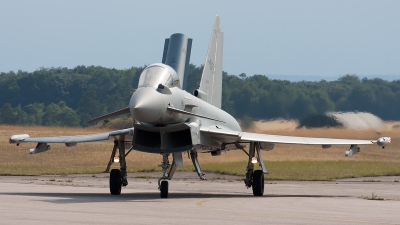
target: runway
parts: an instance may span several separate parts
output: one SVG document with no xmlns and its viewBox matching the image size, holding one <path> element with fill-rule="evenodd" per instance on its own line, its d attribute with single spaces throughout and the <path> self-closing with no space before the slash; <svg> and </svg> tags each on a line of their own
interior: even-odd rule
<svg viewBox="0 0 400 225">
<path fill-rule="evenodd" d="M 214 175 L 213 180 L 199 181 L 194 175 L 178 172 L 177 179 L 169 182 L 170 195 L 168 199 L 160 199 L 157 187 L 157 180 L 150 174 L 130 174 L 129 185 L 123 189 L 121 196 L 113 196 L 108 193 L 108 174 L 56 176 L 28 176 L 20 177 L 0 176 L 0 224 L 248 224 L 252 223 L 273 224 L 400 224 L 400 177 L 363 178 L 321 182 L 265 181 L 265 195 L 261 197 L 253 197 L 251 189 L 245 189 L 244 183 L 233 176 Z M 366 200 L 374 195 L 385 200 Z"/>
</svg>

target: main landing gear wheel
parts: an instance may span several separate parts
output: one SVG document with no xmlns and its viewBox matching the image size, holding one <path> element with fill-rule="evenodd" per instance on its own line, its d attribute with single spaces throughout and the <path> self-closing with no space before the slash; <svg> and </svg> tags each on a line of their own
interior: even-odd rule
<svg viewBox="0 0 400 225">
<path fill-rule="evenodd" d="M 110 173 L 110 178 L 109 183 L 110 193 L 113 195 L 120 195 L 121 191 L 122 182 L 121 177 L 121 173 L 119 169 L 112 169 Z"/>
<path fill-rule="evenodd" d="M 168 181 L 162 181 L 160 187 L 160 197 L 163 198 L 168 198 Z"/>
<path fill-rule="evenodd" d="M 252 185 L 253 195 L 256 196 L 263 196 L 264 192 L 264 175 L 262 170 L 255 170 L 253 174 L 253 181 Z"/>
</svg>

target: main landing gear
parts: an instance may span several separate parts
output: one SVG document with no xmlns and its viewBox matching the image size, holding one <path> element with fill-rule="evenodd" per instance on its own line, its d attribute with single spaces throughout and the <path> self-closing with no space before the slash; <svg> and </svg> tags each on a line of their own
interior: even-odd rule
<svg viewBox="0 0 400 225">
<path fill-rule="evenodd" d="M 130 153 L 131 149 L 126 153 L 125 150 L 125 142 L 122 140 L 116 141 L 118 140 L 114 141 L 114 147 L 107 167 L 105 171 L 103 172 L 108 172 L 110 169 L 112 163 L 114 162 L 118 162 L 119 160 L 120 165 L 120 169 L 112 169 L 110 173 L 109 185 L 110 193 L 113 195 L 120 195 L 121 193 L 121 188 L 126 186 L 128 185 L 126 168 L 127 170 L 126 164 L 125 157 Z M 117 149 L 119 150 L 119 157 L 115 157 Z"/>
<path fill-rule="evenodd" d="M 257 142 L 251 142 L 250 144 L 249 153 L 248 153 L 242 148 L 243 151 L 248 155 L 248 159 L 247 172 L 245 177 L 244 182 L 247 188 L 253 187 L 252 188 L 254 197 L 255 196 L 263 196 L 264 192 L 264 174 L 268 174 L 263 161 L 262 158 L 260 151 L 260 144 Z M 254 170 L 254 164 L 256 163 L 258 162 L 262 169 L 263 170 Z"/>
</svg>

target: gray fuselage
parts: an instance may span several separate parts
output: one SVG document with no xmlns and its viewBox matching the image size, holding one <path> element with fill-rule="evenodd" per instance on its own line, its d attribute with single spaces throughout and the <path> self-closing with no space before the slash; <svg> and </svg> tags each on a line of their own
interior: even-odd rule
<svg viewBox="0 0 400 225">
<path fill-rule="evenodd" d="M 200 127 L 221 128 L 237 131 L 241 131 L 239 124 L 230 114 L 179 88 L 179 83 L 172 84 L 171 79 L 163 79 L 169 82 L 164 82 L 155 74 L 151 74 L 151 79 L 157 83 L 149 82 L 145 83 L 146 78 L 142 77 L 138 88 L 132 95 L 129 106 L 132 115 L 135 120 L 139 122 L 135 127 L 132 144 L 138 150 L 149 152 L 176 152 L 189 150 L 196 146 L 198 147 L 206 143 L 212 149 L 219 149 L 222 144 L 208 140 L 204 140 L 199 131 Z M 166 69 L 168 73 L 159 69 L 158 73 L 162 76 L 169 73 L 174 73 L 173 69 L 166 65 L 162 64 L 155 65 Z M 176 110 L 180 110 L 193 114 L 191 115 L 182 113 Z M 169 110 L 169 108 L 175 109 L 175 111 Z M 140 76 L 145 76 L 145 72 Z M 212 119 L 204 118 L 208 117 Z"/>
</svg>

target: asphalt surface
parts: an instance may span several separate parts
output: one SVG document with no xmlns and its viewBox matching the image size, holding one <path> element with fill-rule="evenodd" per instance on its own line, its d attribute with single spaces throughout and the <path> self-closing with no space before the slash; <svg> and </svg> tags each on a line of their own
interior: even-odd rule
<svg viewBox="0 0 400 225">
<path fill-rule="evenodd" d="M 261 197 L 253 197 L 251 189 L 246 189 L 240 177 L 211 174 L 211 179 L 202 182 L 197 178 L 195 173 L 182 173 L 178 172 L 175 179 L 169 182 L 170 195 L 168 199 L 160 199 L 157 187 L 156 173 L 150 173 L 130 174 L 129 185 L 122 190 L 122 194 L 118 196 L 109 195 L 108 174 L 56 176 L 0 176 L 0 224 L 248 224 L 252 223 L 273 224 L 400 224 L 400 177 L 361 178 L 322 182 L 265 181 L 265 195 Z M 367 200 L 372 198 L 384 200 Z"/>
</svg>

